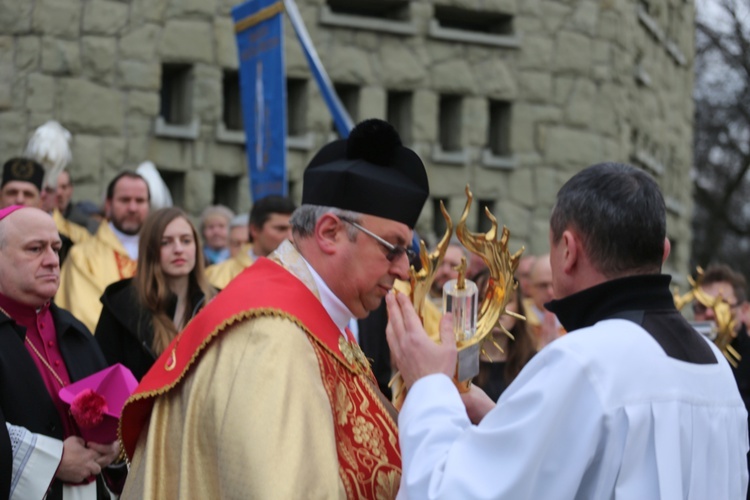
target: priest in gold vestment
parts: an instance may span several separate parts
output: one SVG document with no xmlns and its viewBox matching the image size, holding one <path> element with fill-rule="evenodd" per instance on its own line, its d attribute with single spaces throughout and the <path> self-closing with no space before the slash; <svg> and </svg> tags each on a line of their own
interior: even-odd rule
<svg viewBox="0 0 750 500">
<path fill-rule="evenodd" d="M 396 496 L 402 469 L 394 409 L 378 389 L 367 360 L 346 326 L 355 318 L 363 318 L 378 307 L 397 279 L 407 280 L 412 231 L 428 193 L 427 175 L 416 153 L 402 146 L 396 131 L 382 120 L 368 120 L 356 126 L 349 138 L 328 144 L 313 158 L 304 175 L 303 204 L 292 216 L 292 241 L 284 241 L 269 258 L 259 258 L 211 301 L 167 348 L 123 408 L 120 432 L 132 465 L 122 499 L 193 498 L 263 498 L 390 499 Z"/>
<path fill-rule="evenodd" d="M 132 277 L 135 273 L 138 250 L 138 234 L 149 210 L 149 193 L 147 184 L 141 176 L 133 172 L 127 171 L 118 174 L 108 186 L 105 210 L 108 220 L 101 224 L 96 234 L 88 240 L 73 246 L 61 270 L 60 288 L 55 298 L 56 304 L 68 310 L 91 331 L 95 331 L 102 308 L 100 298 L 107 286 L 119 280 Z"/>
<path fill-rule="evenodd" d="M 223 289 L 233 279 L 260 257 L 268 256 L 285 240 L 289 239 L 292 231 L 288 220 L 295 208 L 293 201 L 285 197 L 271 195 L 256 201 L 250 211 L 248 229 L 250 243 L 244 245 L 235 256 L 223 262 L 206 267 L 206 275 L 211 285 L 218 289 Z"/>
<path fill-rule="evenodd" d="M 55 223 L 59 233 L 69 238 L 74 245 L 89 240 L 92 236 L 85 227 L 79 225 L 65 218 L 59 210 L 56 207 L 51 214 Z"/>
</svg>

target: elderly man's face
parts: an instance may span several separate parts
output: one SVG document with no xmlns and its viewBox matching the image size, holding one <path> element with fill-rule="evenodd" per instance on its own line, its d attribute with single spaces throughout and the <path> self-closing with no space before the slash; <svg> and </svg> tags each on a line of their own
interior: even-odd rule
<svg viewBox="0 0 750 500">
<path fill-rule="evenodd" d="M 229 234 L 229 240 L 230 256 L 235 257 L 240 250 L 244 244 L 248 243 L 249 239 L 249 234 L 248 227 L 244 225 L 240 226 L 236 226 L 231 228 Z"/>
<path fill-rule="evenodd" d="M 0 292 L 17 302 L 34 307 L 40 307 L 54 296 L 58 289 L 60 271 L 58 254 L 61 246 L 61 241 L 55 224 L 51 216 L 38 209 L 24 209 L 13 213 L 4 220 L 0 236 Z"/>
<path fill-rule="evenodd" d="M 214 249 L 221 249 L 227 247 L 229 235 L 229 222 L 226 217 L 219 215 L 213 215 L 205 218 L 203 225 L 203 235 L 207 246 Z"/>
<path fill-rule="evenodd" d="M 407 280 L 409 265 L 407 254 L 402 254 L 390 261 L 386 257 L 388 249 L 372 237 L 360 231 L 353 242 L 347 237 L 348 223 L 341 221 L 339 244 L 340 249 L 337 253 L 337 260 L 332 266 L 335 274 L 329 285 L 333 291 L 355 317 L 364 318 L 372 311 L 378 308 L 386 294 L 391 290 L 396 279 Z M 376 216 L 364 215 L 361 220 L 360 225 L 393 245 L 405 247 L 410 244 L 412 237 L 412 230 L 405 224 Z"/>
<path fill-rule="evenodd" d="M 24 181 L 9 181 L 4 185 L 0 191 L 0 203 L 3 208 L 13 205 L 19 205 L 39 208 L 41 203 L 41 195 L 39 189 L 32 183 Z"/>
</svg>

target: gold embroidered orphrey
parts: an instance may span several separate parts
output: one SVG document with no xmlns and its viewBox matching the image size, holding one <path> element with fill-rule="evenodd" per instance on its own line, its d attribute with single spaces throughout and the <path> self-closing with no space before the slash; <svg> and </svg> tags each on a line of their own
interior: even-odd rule
<svg viewBox="0 0 750 500">
<path fill-rule="evenodd" d="M 473 199 L 468 183 L 465 189 L 467 200 L 456 230 L 456 235 L 460 243 L 468 250 L 482 259 L 489 269 L 490 275 L 484 300 L 480 306 L 476 334 L 469 339 L 457 340 L 457 349 L 461 351 L 487 341 L 491 342 L 502 352 L 501 347 L 493 341 L 491 331 L 498 326 L 510 339 L 514 340 L 513 335 L 499 324 L 500 315 L 506 314 L 525 321 L 523 316 L 505 309 L 518 285 L 514 277 L 524 246 L 511 256 L 508 246 L 510 231 L 504 225 L 501 232 L 498 236 L 498 223 L 496 218 L 487 207 L 484 212 L 491 222 L 491 229 L 485 233 L 473 233 L 467 229 L 466 222 Z M 440 208 L 446 223 L 446 231 L 434 251 L 428 254 L 424 241 L 420 241 L 420 260 L 423 267 L 418 271 L 412 266 L 410 270 L 411 298 L 413 306 L 422 319 L 423 305 L 434 281 L 435 275 L 445 256 L 453 230 L 453 223 L 441 200 Z M 399 409 L 406 395 L 398 373 L 391 382 L 395 383 L 394 396 L 394 404 Z M 461 381 L 453 380 L 461 388 Z M 489 358 L 482 348 L 480 352 Z"/>
<path fill-rule="evenodd" d="M 359 345 L 355 342 L 350 342 L 342 336 L 339 336 L 338 345 L 340 351 L 350 365 L 352 365 L 359 374 L 366 373 L 370 366 L 369 362 Z"/>
<path fill-rule="evenodd" d="M 720 295 L 712 297 L 701 289 L 704 271 L 699 265 L 696 269 L 696 280 L 688 275 L 688 281 L 691 287 L 690 291 L 683 295 L 679 295 L 679 287 L 674 287 L 673 298 L 676 307 L 679 311 L 686 305 L 695 300 L 706 308 L 713 309 L 716 323 L 716 336 L 713 340 L 715 344 L 722 352 L 732 367 L 737 368 L 742 356 L 731 346 L 731 342 L 736 338 L 736 319 L 732 313 L 730 304 Z"/>
</svg>

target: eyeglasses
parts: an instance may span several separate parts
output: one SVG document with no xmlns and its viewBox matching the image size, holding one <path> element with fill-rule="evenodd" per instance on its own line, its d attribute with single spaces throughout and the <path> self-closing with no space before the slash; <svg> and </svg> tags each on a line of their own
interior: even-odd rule
<svg viewBox="0 0 750 500">
<path fill-rule="evenodd" d="M 701 303 L 699 302 L 694 302 L 693 305 L 693 310 L 694 314 L 705 314 L 709 308 Z M 734 309 L 740 305 L 739 303 L 731 304 L 727 303 L 730 309 Z"/>
<path fill-rule="evenodd" d="M 357 229 L 376 240 L 380 244 L 387 249 L 386 259 L 391 262 L 405 254 L 410 264 L 414 263 L 416 261 L 417 255 L 412 249 L 405 246 L 400 246 L 394 245 L 355 222 L 343 217 L 338 217 L 342 220 L 350 224 Z"/>
</svg>

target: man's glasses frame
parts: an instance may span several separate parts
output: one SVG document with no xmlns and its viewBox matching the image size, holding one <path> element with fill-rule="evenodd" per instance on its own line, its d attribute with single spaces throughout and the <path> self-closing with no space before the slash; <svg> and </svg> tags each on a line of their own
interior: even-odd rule
<svg viewBox="0 0 750 500">
<path fill-rule="evenodd" d="M 357 223 L 347 218 L 339 216 L 339 219 L 350 224 L 357 229 L 374 239 L 384 247 L 387 249 L 386 259 L 391 263 L 402 255 L 406 255 L 409 264 L 413 264 L 417 258 L 417 254 L 412 249 L 405 246 L 394 245 Z"/>
<path fill-rule="evenodd" d="M 708 309 L 711 309 L 701 303 L 696 301 L 692 306 L 694 314 L 705 314 Z M 730 309 L 734 309 L 740 306 L 742 304 L 738 303 L 730 304 L 732 303 L 727 303 Z"/>
</svg>

